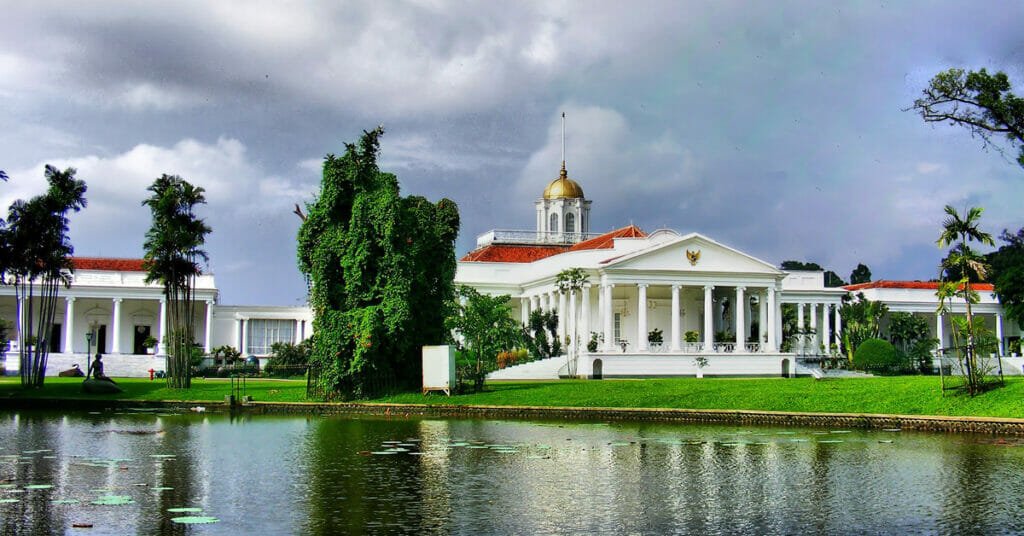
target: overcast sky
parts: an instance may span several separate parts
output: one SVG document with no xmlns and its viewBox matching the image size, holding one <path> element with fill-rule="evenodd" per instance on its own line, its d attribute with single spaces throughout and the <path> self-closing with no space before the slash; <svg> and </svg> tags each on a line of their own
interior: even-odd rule
<svg viewBox="0 0 1024 536">
<path fill-rule="evenodd" d="M 381 168 L 398 174 L 403 193 L 454 199 L 461 209 L 460 256 L 473 247 L 476 235 L 492 228 L 533 228 L 535 200 L 560 168 L 560 113 L 567 113 L 567 169 L 592 201 L 592 231 L 604 231 L 634 223 L 649 231 L 662 227 L 698 232 L 774 263 L 789 259 L 816 261 L 846 278 L 858 261 L 869 265 L 876 279 L 927 279 L 935 276 L 941 253 L 934 245 L 944 204 L 984 206 L 983 228 L 993 233 L 1024 226 L 1024 170 L 957 127 L 928 125 L 907 108 L 935 73 L 954 66 L 1006 71 L 1024 94 L 1024 3 L 1012 2 L 537 2 L 238 2 L 3 2 L 0 43 L 0 165 L 11 177 L 0 189 L 0 206 L 42 192 L 42 165 L 74 166 L 89 186 L 87 209 L 72 218 L 72 239 L 78 256 L 139 257 L 150 214 L 140 204 L 147 186 L 162 173 L 177 174 L 207 190 L 208 205 L 199 210 L 214 229 L 207 245 L 223 304 L 304 304 L 306 286 L 296 267 L 294 203 L 310 200 L 319 187 L 321 159 L 383 123 Z"/>
</svg>

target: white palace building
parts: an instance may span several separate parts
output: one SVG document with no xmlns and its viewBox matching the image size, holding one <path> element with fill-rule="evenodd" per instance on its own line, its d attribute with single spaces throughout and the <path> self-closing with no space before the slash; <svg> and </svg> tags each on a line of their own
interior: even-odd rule
<svg viewBox="0 0 1024 536">
<path fill-rule="evenodd" d="M 589 233 L 591 204 L 578 183 L 569 178 L 563 161 L 560 176 L 552 180 L 536 203 L 536 229 L 528 231 L 492 230 L 478 237 L 476 249 L 459 260 L 455 283 L 470 286 L 483 293 L 512 295 L 515 316 L 525 323 L 531 311 L 541 309 L 559 312 L 559 338 L 569 337 L 577 354 L 575 375 L 585 378 L 708 375 L 789 376 L 806 373 L 802 362 L 826 354 L 841 339 L 842 319 L 838 311 L 843 296 L 852 290 L 886 304 L 890 311 L 904 311 L 926 317 L 943 346 L 951 346 L 948 320 L 936 314 L 935 282 L 880 281 L 841 288 L 825 287 L 823 272 L 786 272 L 769 263 L 697 233 L 684 234 L 665 229 L 647 233 L 632 225 L 603 234 Z M 151 335 L 159 341 L 167 326 L 161 286 L 145 283 L 141 259 L 75 258 L 71 288 L 62 290 L 52 335 L 47 374 L 54 375 L 76 363 L 85 369 L 89 351 L 104 353 L 107 373 L 116 376 L 142 376 L 165 367 L 162 347 L 149 351 L 141 343 Z M 197 343 L 207 351 L 226 344 L 241 350 L 242 354 L 265 359 L 273 342 L 299 342 L 312 335 L 312 314 L 308 307 L 221 305 L 212 273 L 197 279 Z M 1022 335 L 1015 323 L 1004 321 L 1003 310 L 989 285 L 977 285 L 982 301 L 973 310 L 1000 339 L 999 353 L 1007 355 L 1008 343 Z M 7 373 L 17 370 L 20 320 L 27 309 L 10 286 L 0 286 L 0 316 L 16 325 L 6 360 Z M 556 378 L 570 371 L 564 356 L 496 371 L 492 379 Z M 556 285 L 556 275 L 568 268 L 583 268 L 589 279 L 580 292 L 562 293 Z M 781 305 L 796 306 L 798 326 L 808 334 L 796 340 L 783 341 Z M 1024 359 L 1008 356 L 1005 371 L 1020 373 Z M 595 352 L 586 349 L 593 333 L 599 341 Z M 662 342 L 649 342 L 650 332 L 661 332 Z"/>
<path fill-rule="evenodd" d="M 792 376 L 798 372 L 797 360 L 823 356 L 841 341 L 842 320 L 839 309 L 843 297 L 850 291 L 863 292 L 866 298 L 886 303 L 890 311 L 904 311 L 928 317 L 934 336 L 950 347 L 948 320 L 937 314 L 936 283 L 882 281 L 840 288 L 825 287 L 823 272 L 783 271 L 769 263 L 697 233 L 684 234 L 666 229 L 646 233 L 633 225 L 602 234 L 589 233 L 591 201 L 586 199 L 581 185 L 568 177 L 563 161 L 560 176 L 552 180 L 536 203 L 536 229 L 532 231 L 492 230 L 478 237 L 477 248 L 459 261 L 456 282 L 489 294 L 507 294 L 513 297 L 515 314 L 525 323 L 531 311 L 541 309 L 559 312 L 559 339 L 579 342 L 576 376 L 592 378 L 611 377 L 710 375 Z M 1002 309 L 990 285 L 977 285 L 982 301 L 973 310 L 998 335 L 1003 355 L 1008 341 L 1021 335 L 1016 325 L 1004 325 Z M 570 370 L 565 357 L 508 368 L 491 375 L 495 379 L 559 377 Z M 579 292 L 559 292 L 556 275 L 568 268 L 582 268 L 589 278 Z M 782 304 L 796 306 L 798 327 L 808 335 L 783 342 Z M 649 342 L 649 334 L 658 329 L 663 342 Z M 595 352 L 585 348 L 593 336 L 599 341 Z M 1020 374 L 1022 362 L 1007 367 Z"/>
</svg>

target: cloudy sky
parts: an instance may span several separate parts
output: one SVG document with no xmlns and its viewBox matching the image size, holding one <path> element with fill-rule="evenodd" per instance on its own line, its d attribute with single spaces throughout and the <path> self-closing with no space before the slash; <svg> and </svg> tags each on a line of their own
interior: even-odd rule
<svg viewBox="0 0 1024 536">
<path fill-rule="evenodd" d="M 404 193 L 455 199 L 463 217 L 457 253 L 469 251 L 478 234 L 492 228 L 532 228 L 534 202 L 560 165 L 560 113 L 567 113 L 567 167 L 592 201 L 592 231 L 603 231 L 634 223 L 649 231 L 660 227 L 699 232 L 772 262 L 814 260 L 846 277 L 858 262 L 869 264 L 876 278 L 933 278 L 940 255 L 934 244 L 944 204 L 985 206 L 984 227 L 991 232 L 1024 227 L 1024 170 L 957 127 L 927 125 L 907 108 L 935 73 L 953 66 L 1006 71 L 1024 94 L 1024 4 L 986 2 L 574 2 L 250 2 L 3 2 L 4 31 L 0 33 L 0 165 L 11 177 L 0 189 L 0 207 L 42 191 L 42 165 L 74 166 L 89 186 L 89 207 L 72 219 L 72 239 L 79 256 L 138 257 L 150 215 L 140 204 L 148 184 L 162 173 L 178 174 L 206 189 L 209 203 L 201 211 L 214 229 L 207 245 L 224 304 L 304 304 L 305 286 L 295 264 L 296 202 L 308 201 L 318 188 L 320 161 L 366 130 L 383 123 L 382 168 L 398 175 Z"/>
</svg>

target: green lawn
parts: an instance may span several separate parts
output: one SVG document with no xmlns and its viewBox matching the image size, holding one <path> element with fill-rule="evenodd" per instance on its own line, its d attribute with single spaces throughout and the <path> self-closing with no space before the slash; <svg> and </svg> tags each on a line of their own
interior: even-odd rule
<svg viewBox="0 0 1024 536">
<path fill-rule="evenodd" d="M 167 388 L 165 380 L 152 380 L 137 378 L 114 378 L 124 392 L 114 395 L 94 395 L 83 393 L 81 388 L 82 378 L 69 378 L 47 377 L 41 390 L 22 390 L 19 377 L 1 377 L 0 382 L 0 398 L 40 398 L 112 400 L 116 399 L 131 400 L 156 400 L 210 402 L 223 402 L 225 395 L 231 394 L 231 385 L 229 379 L 210 379 L 196 378 L 192 380 L 192 388 L 187 390 L 171 389 Z M 276 402 L 305 402 L 306 380 L 246 379 L 246 394 L 253 396 L 254 400 Z"/>
<path fill-rule="evenodd" d="M 1024 418 L 1024 378 L 1007 378 L 1006 386 L 974 398 L 951 394 L 941 397 L 938 377 L 905 376 L 858 379 L 815 380 L 810 378 L 784 379 L 702 379 L 688 378 L 629 380 L 516 382 L 489 384 L 485 392 L 451 397 L 435 394 L 424 397 L 417 392 L 378 398 L 369 402 L 457 405 L 512 405 L 535 406 L 677 408 L 698 409 L 736 409 L 780 411 L 1007 417 Z M 48 378 L 42 390 L 25 391 L 21 389 L 17 378 L 0 378 L 0 398 L 76 398 L 221 402 L 230 391 L 228 379 L 195 379 L 191 390 L 170 390 L 162 380 L 118 379 L 125 392 L 119 395 L 96 396 L 81 393 L 81 379 Z M 305 402 L 305 380 L 254 379 L 247 382 L 247 393 L 258 402 Z"/>
</svg>

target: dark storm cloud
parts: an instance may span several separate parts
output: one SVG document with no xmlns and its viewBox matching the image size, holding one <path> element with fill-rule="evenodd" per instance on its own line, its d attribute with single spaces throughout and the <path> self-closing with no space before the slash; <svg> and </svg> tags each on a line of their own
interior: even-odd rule
<svg viewBox="0 0 1024 536">
<path fill-rule="evenodd" d="M 934 73 L 952 66 L 1006 70 L 1024 93 L 1022 9 L 1018 4 L 924 3 L 520 3 L 419 1 L 334 3 L 215 2 L 74 4 L 37 2 L 5 6 L 6 31 L 0 34 L 0 140 L 0 166 L 13 176 L 0 192 L 0 202 L 30 195 L 40 187 L 42 162 L 75 165 L 90 184 L 91 206 L 74 220 L 73 239 L 80 254 L 137 256 L 148 217 L 138 204 L 148 183 L 162 172 L 179 173 L 208 188 L 212 264 L 226 302 L 291 304 L 303 299 L 305 286 L 295 269 L 293 204 L 312 197 L 324 153 L 339 153 L 365 129 L 385 124 L 381 166 L 398 174 L 404 193 L 455 199 L 463 212 L 459 251 L 472 248 L 476 235 L 491 228 L 531 227 L 534 200 L 559 169 L 561 111 L 567 111 L 568 168 L 592 200 L 595 231 L 632 224 L 701 232 L 766 260 L 813 259 L 845 275 L 858 262 L 869 263 L 877 277 L 930 278 L 940 254 L 932 245 L 943 205 L 983 204 L 989 229 L 1019 228 L 1024 172 L 957 128 L 926 125 L 904 110 Z"/>
</svg>

